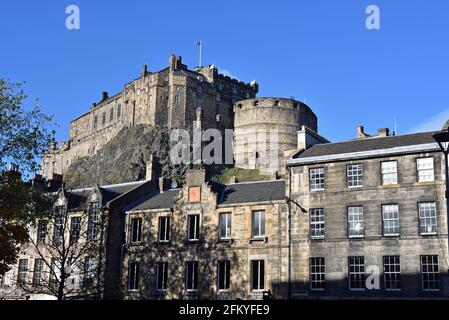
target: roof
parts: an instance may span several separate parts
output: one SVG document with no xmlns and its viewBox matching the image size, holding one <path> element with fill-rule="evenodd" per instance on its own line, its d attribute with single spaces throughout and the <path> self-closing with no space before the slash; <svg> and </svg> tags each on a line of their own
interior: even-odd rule
<svg viewBox="0 0 449 320">
<path fill-rule="evenodd" d="M 276 180 L 274 181 L 263 181 L 242 183 L 230 184 L 227 185 L 213 181 L 209 181 L 208 183 L 212 191 L 217 194 L 217 200 L 218 204 L 223 205 L 245 203 L 253 203 L 271 201 L 276 201 L 285 199 L 285 180 Z M 146 196 L 137 202 L 128 206 L 124 211 L 141 211 L 146 210 L 169 209 L 174 207 L 176 197 L 180 194 L 180 189 L 172 189 L 161 193 L 153 193 Z"/>
<path fill-rule="evenodd" d="M 336 160 L 344 155 L 353 156 L 354 158 L 364 156 L 382 154 L 375 152 L 382 150 L 384 154 L 401 153 L 407 153 L 415 151 L 434 150 L 439 149 L 432 136 L 436 132 L 424 132 L 397 136 L 377 137 L 373 137 L 336 143 L 328 143 L 315 145 L 288 161 L 288 165 L 303 161 L 311 160 L 324 160 L 328 157 L 332 157 L 332 160 Z M 410 148 L 413 146 L 420 146 L 420 148 Z"/>
<path fill-rule="evenodd" d="M 111 185 L 99 186 L 99 189 L 102 196 L 102 200 L 103 204 L 139 186 L 146 181 L 138 181 L 136 182 L 131 182 Z M 93 187 L 88 188 L 69 190 L 65 192 L 68 199 L 68 206 L 67 210 L 72 211 L 81 210 L 87 208 L 87 203 L 89 196 L 93 193 L 94 189 Z"/>
</svg>

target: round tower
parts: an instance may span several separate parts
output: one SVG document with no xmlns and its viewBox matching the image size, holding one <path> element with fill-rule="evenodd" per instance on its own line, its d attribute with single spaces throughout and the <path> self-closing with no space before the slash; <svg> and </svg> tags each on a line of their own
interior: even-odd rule
<svg viewBox="0 0 449 320">
<path fill-rule="evenodd" d="M 305 126 L 317 133 L 317 118 L 313 111 L 305 104 L 294 99 L 278 98 L 253 98 L 240 101 L 234 104 L 235 119 L 234 124 L 235 129 L 234 134 L 234 158 L 236 163 L 236 167 L 247 169 L 259 169 L 268 173 L 273 173 L 277 171 L 281 171 L 285 161 L 283 157 L 285 151 L 297 149 L 297 132 L 301 130 L 302 126 Z"/>
</svg>

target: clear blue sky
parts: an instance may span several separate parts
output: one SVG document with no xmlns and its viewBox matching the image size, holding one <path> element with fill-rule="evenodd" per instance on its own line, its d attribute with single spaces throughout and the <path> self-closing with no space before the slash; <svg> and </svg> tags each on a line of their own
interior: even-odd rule
<svg viewBox="0 0 449 320">
<path fill-rule="evenodd" d="M 439 129 L 449 115 L 449 1 L 378 0 L 366 1 L 333 0 L 287 1 L 130 1 L 35 1 L 9 0 L 0 3 L 0 76 L 27 81 L 26 92 L 32 99 L 39 98 L 45 113 L 53 114 L 59 125 L 57 139 L 67 139 L 70 121 L 88 110 L 91 103 L 99 99 L 101 91 L 119 92 L 124 84 L 138 76 L 141 65 L 147 63 L 151 71 L 166 67 L 171 52 L 182 56 L 185 63 L 192 67 L 198 64 L 198 51 L 194 41 L 201 39 L 204 43 L 203 64 L 215 64 L 243 81 L 257 80 L 261 86 L 259 96 L 295 97 L 307 103 L 319 117 L 320 133 L 334 141 L 355 138 L 356 125 L 363 124 L 371 134 L 381 127 L 393 127 L 393 119 L 396 112 L 399 133 L 421 130 Z M 69 31 L 65 27 L 65 7 L 70 4 L 77 4 L 81 11 L 81 29 Z M 366 30 L 365 25 L 365 9 L 370 3 L 380 7 L 381 30 Z"/>
</svg>

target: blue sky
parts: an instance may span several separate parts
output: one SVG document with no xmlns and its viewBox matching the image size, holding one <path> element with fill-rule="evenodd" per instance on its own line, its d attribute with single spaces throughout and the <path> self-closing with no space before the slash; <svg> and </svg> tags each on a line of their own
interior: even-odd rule
<svg viewBox="0 0 449 320">
<path fill-rule="evenodd" d="M 89 109 L 92 102 L 99 100 L 101 91 L 119 92 L 124 84 L 138 76 L 141 65 L 148 63 L 150 70 L 158 70 L 167 66 L 169 54 L 174 53 L 183 57 L 183 62 L 194 68 L 198 63 L 198 51 L 194 41 L 201 39 L 204 43 L 203 64 L 215 64 L 243 81 L 258 80 L 260 87 L 259 96 L 294 97 L 307 103 L 319 117 L 319 132 L 333 141 L 355 138 L 357 124 L 365 125 L 367 131 L 374 134 L 380 126 L 393 128 L 394 114 L 397 114 L 398 133 L 439 129 L 449 116 L 449 34 L 449 1 L 378 0 L 366 1 L 343 0 L 277 1 L 114 1 L 16 1 L 3 1 L 0 5 L 0 75 L 16 81 L 27 81 L 25 89 L 31 101 L 38 97 L 45 112 L 53 115 L 59 125 L 57 139 L 68 139 L 69 122 Z M 79 5 L 81 13 L 81 30 L 70 30 L 65 29 L 65 7 L 71 4 Z M 372 3 L 380 8 L 381 30 L 369 30 L 365 28 L 365 8 Z"/>
</svg>

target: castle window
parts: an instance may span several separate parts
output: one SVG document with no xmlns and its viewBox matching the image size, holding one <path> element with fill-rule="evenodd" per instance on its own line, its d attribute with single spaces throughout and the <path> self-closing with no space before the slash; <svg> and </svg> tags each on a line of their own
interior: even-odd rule
<svg viewBox="0 0 449 320">
<path fill-rule="evenodd" d="M 121 116 L 121 106 L 122 105 L 118 104 L 117 109 L 117 118 L 120 118 Z"/>
<path fill-rule="evenodd" d="M 274 106 L 279 106 L 279 100 L 275 100 L 277 101 L 274 101 Z"/>
<path fill-rule="evenodd" d="M 94 119 L 93 125 L 94 129 L 97 129 L 98 118 L 95 114 Z"/>
<path fill-rule="evenodd" d="M 152 95 L 150 95 L 149 98 L 149 102 L 152 102 Z"/>
<path fill-rule="evenodd" d="M 255 100 L 257 101 L 254 101 L 254 106 L 258 106 L 259 105 L 259 101 Z"/>
<path fill-rule="evenodd" d="M 175 95 L 174 98 L 174 103 L 179 103 L 179 95 Z"/>
<path fill-rule="evenodd" d="M 110 122 L 112 122 L 114 118 L 114 111 L 112 108 L 110 111 Z"/>
<path fill-rule="evenodd" d="M 102 115 L 102 124 L 103 126 L 106 122 L 106 112 L 103 112 Z"/>
</svg>

